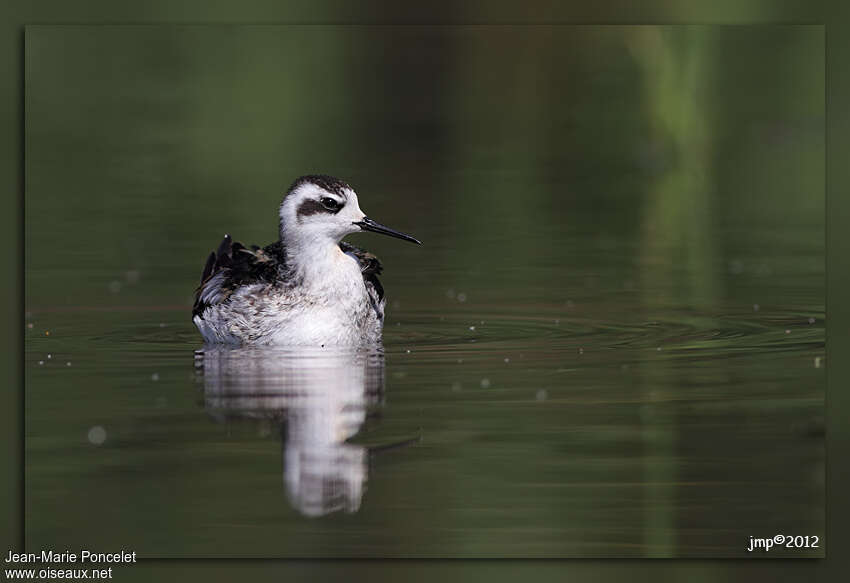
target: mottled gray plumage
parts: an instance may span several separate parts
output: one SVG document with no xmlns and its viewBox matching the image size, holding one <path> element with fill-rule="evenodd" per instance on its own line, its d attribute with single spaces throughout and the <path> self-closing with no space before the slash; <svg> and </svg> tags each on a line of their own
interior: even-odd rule
<svg viewBox="0 0 850 583">
<path fill-rule="evenodd" d="M 278 241 L 263 248 L 253 245 L 249 249 L 238 242 L 233 242 L 231 236 L 226 234 L 218 249 L 210 253 L 202 275 L 200 285 L 196 290 L 192 315 L 202 318 L 206 308 L 223 301 L 242 286 L 257 284 L 273 284 L 283 287 L 293 287 L 297 285 L 297 279 L 286 265 L 283 243 Z M 340 242 L 339 247 L 345 253 L 353 257 L 358 263 L 375 310 L 382 319 L 383 313 L 380 303 L 384 296 L 384 291 L 378 276 L 382 271 L 382 265 L 376 255 L 345 242 Z"/>
</svg>

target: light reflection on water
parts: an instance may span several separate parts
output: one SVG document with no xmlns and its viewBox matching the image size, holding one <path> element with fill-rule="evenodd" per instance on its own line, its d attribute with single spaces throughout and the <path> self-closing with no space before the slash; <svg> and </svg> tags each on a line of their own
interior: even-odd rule
<svg viewBox="0 0 850 583">
<path fill-rule="evenodd" d="M 310 516 L 320 516 L 336 511 L 357 512 L 367 483 L 367 447 L 347 443 L 361 428 L 370 409 L 380 404 L 384 390 L 384 358 L 381 350 L 363 352 L 323 349 L 280 349 L 264 347 L 209 347 L 195 353 L 196 368 L 203 376 L 205 408 L 213 418 L 223 423 L 236 419 L 270 420 L 279 427 L 283 446 L 283 464 L 284 480 L 290 501 L 301 513 Z"/>
</svg>

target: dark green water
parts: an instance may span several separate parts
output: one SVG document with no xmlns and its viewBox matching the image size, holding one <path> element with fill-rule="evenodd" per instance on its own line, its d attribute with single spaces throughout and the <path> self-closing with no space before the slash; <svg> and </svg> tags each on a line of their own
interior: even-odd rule
<svg viewBox="0 0 850 583">
<path fill-rule="evenodd" d="M 129 548 L 146 557 L 411 557 L 748 556 L 749 536 L 824 535 L 824 355 L 823 35 L 820 27 L 34 27 L 27 31 L 26 511 L 28 548 Z M 190 321 L 191 297 L 206 255 L 226 231 L 245 243 L 267 243 L 275 236 L 277 204 L 286 185 L 299 174 L 321 171 L 350 180 L 369 216 L 423 239 L 423 248 L 367 234 L 349 238 L 382 257 L 389 300 L 384 356 L 227 353 L 196 359 L 201 340 Z M 767 556 L 822 556 L 820 549 L 773 549 Z"/>
</svg>

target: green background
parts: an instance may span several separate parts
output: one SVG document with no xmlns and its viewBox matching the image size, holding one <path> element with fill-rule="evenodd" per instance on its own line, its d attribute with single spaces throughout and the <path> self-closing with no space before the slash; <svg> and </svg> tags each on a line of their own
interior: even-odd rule
<svg viewBox="0 0 850 583">
<path fill-rule="evenodd" d="M 80 3 L 73 7 L 60 5 L 68 13 L 54 11 L 60 6 L 47 3 L 29 3 L 26 8 L 3 19 L 9 35 L 4 39 L 9 50 L 4 53 L 4 78 L 22 81 L 21 62 L 22 37 L 19 24 L 36 22 L 143 21 L 163 22 L 174 19 L 189 22 L 222 21 L 331 22 L 398 21 L 411 17 L 380 10 L 355 15 L 344 5 L 317 7 L 312 14 L 295 14 L 277 6 L 241 3 L 236 14 L 228 14 L 236 8 L 215 3 L 191 6 L 186 3 L 147 4 L 135 13 L 107 12 L 107 8 L 117 10 L 112 4 Z M 638 15 L 622 11 L 624 6 L 600 6 L 597 14 L 574 12 L 563 6 L 562 12 L 542 11 L 551 19 L 563 21 L 615 20 L 632 19 L 692 22 L 793 21 L 816 22 L 827 19 L 828 67 L 828 87 L 831 103 L 841 103 L 832 92 L 841 88 L 840 70 L 834 69 L 836 49 L 832 44 L 842 42 L 833 18 L 825 19 L 823 14 L 800 11 L 799 7 L 779 7 L 758 3 L 749 3 L 726 12 L 716 5 L 709 11 L 694 9 L 684 12 L 666 4 L 642 8 L 657 11 Z M 302 575 L 321 576 L 315 569 L 322 568 L 328 576 L 362 569 L 364 573 L 380 568 L 389 579 L 418 566 L 417 575 L 430 578 L 442 575 L 435 570 L 450 569 L 461 575 L 474 568 L 476 576 L 511 579 L 530 571 L 539 575 L 563 574 L 565 568 L 582 570 L 596 568 L 602 565 L 548 562 L 544 563 L 511 562 L 507 565 L 480 563 L 367 563 L 349 564 L 285 563 L 250 565 L 244 562 L 216 566 L 211 572 L 245 575 L 244 569 L 288 570 L 291 577 Z M 21 86 L 13 84 L 7 88 L 4 111 L 9 156 L 4 157 L 5 176 L 16 181 L 7 187 L 14 195 L 7 198 L 9 225 L 6 231 L 8 255 L 12 263 L 11 274 L 20 273 L 21 143 Z M 842 308 L 839 291 L 848 271 L 841 268 L 840 243 L 834 238 L 843 236 L 839 225 L 846 224 L 846 202 L 837 196 L 830 196 L 827 203 L 828 233 L 830 237 L 828 311 L 830 323 L 828 333 L 830 354 L 841 354 L 842 338 L 837 332 L 847 330 L 846 308 Z M 836 390 L 836 378 L 846 378 L 841 360 L 833 358 L 830 362 L 830 442 L 831 462 L 837 462 L 836 447 L 843 438 L 835 422 L 841 396 Z M 694 580 L 708 580 L 726 571 L 731 566 L 690 563 L 663 565 L 671 580 L 685 569 Z M 13 469 L 20 450 L 20 427 L 16 421 L 20 408 L 11 403 L 5 410 L 11 414 L 5 427 L 8 432 L 9 456 Z M 829 107 L 828 160 L 838 153 L 842 124 L 847 119 L 837 107 Z M 14 510 L 19 499 L 18 483 L 12 472 L 7 499 L 13 512 L 6 531 L 11 541 L 20 535 Z M 461 21 L 482 21 L 469 11 L 459 14 L 433 7 L 431 14 L 419 15 L 432 22 Z M 19 370 L 15 364 L 20 353 L 19 326 L 9 326 L 9 346 L 18 348 L 5 352 L 10 371 Z M 482 20 L 516 22 L 542 19 L 540 11 L 528 10 L 525 14 L 510 13 L 492 14 Z M 831 195 L 846 169 L 846 165 L 828 163 L 827 185 Z M 20 322 L 19 303 L 12 292 L 8 305 L 10 322 Z M 840 516 L 841 500 L 834 496 L 830 499 L 830 516 Z M 207 570 L 199 564 L 180 563 L 181 570 L 190 564 L 191 573 L 200 574 Z M 789 577 L 806 565 L 782 566 L 782 572 Z M 766 569 L 761 565 L 736 565 L 752 576 L 754 571 Z M 612 564 L 604 567 L 612 572 L 631 570 L 633 566 Z M 126 572 L 127 577 L 147 578 L 139 567 Z M 833 464 L 830 474 L 831 485 L 842 473 Z M 828 535 L 832 549 L 840 543 Z M 95 11 L 87 15 L 82 12 L 84 5 Z M 162 564 L 147 564 L 144 568 L 159 568 Z M 176 568 L 173 563 L 165 567 L 171 572 Z"/>
</svg>

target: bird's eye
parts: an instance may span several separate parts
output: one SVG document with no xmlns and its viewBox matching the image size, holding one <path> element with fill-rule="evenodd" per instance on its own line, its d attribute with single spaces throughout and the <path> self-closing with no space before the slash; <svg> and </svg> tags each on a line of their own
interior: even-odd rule
<svg viewBox="0 0 850 583">
<path fill-rule="evenodd" d="M 338 211 L 341 207 L 340 203 L 334 199 L 329 197 L 322 197 L 320 200 L 321 204 L 329 211 Z"/>
</svg>

